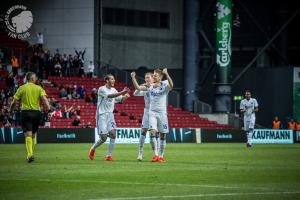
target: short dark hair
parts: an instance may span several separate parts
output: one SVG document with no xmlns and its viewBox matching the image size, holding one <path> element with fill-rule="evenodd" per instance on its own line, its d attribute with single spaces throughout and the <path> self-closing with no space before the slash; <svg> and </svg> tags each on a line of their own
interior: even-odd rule
<svg viewBox="0 0 300 200">
<path fill-rule="evenodd" d="M 27 72 L 26 75 L 26 81 L 30 81 L 33 75 L 35 75 L 35 73 L 33 72 Z"/>
<path fill-rule="evenodd" d="M 114 77 L 114 75 L 110 74 L 108 74 L 104 77 L 105 81 L 109 80 L 109 77 L 112 77 L 110 76 Z"/>
</svg>

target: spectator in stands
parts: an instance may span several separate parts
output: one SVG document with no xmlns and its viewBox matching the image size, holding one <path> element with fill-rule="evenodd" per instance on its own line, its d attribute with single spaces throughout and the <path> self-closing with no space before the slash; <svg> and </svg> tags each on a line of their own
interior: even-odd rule
<svg viewBox="0 0 300 200">
<path fill-rule="evenodd" d="M 75 89 L 72 94 L 72 99 L 79 99 L 80 97 L 80 96 Z"/>
<path fill-rule="evenodd" d="M 95 88 L 92 89 L 91 97 L 94 105 L 97 105 L 97 97 L 98 99 L 97 89 Z"/>
<path fill-rule="evenodd" d="M 67 98 L 70 99 L 72 99 L 73 87 L 72 89 L 71 85 L 66 85 Z"/>
<path fill-rule="evenodd" d="M 61 72 L 62 68 L 61 63 L 60 65 L 59 61 L 56 61 L 56 63 L 54 67 L 55 71 L 55 73 L 57 76 L 61 76 Z"/>
<path fill-rule="evenodd" d="M 10 73 L 8 77 L 6 79 L 6 85 L 9 90 L 10 91 L 15 92 L 15 78 L 13 74 L 14 73 Z"/>
<path fill-rule="evenodd" d="M 86 91 L 85 87 L 82 85 L 77 88 L 77 92 L 81 99 L 84 99 Z"/>
<path fill-rule="evenodd" d="M 79 60 L 79 63 L 80 67 L 83 66 L 84 62 L 84 55 L 86 51 L 86 47 L 83 52 L 79 51 L 79 53 L 74 47 L 75 51 L 75 52 Z"/>
<path fill-rule="evenodd" d="M 51 114 L 50 112 L 50 116 L 56 119 L 61 119 L 63 117 L 62 112 L 60 108 L 56 108 L 55 111 L 54 110 Z"/>
<path fill-rule="evenodd" d="M 20 66 L 18 58 L 14 55 L 13 56 L 11 59 L 11 62 L 13 74 L 14 76 L 18 75 L 18 70 Z"/>
<path fill-rule="evenodd" d="M 66 92 L 65 88 L 61 88 L 59 93 L 59 97 L 63 99 L 67 99 L 68 94 L 67 96 L 67 90 Z"/>
<path fill-rule="evenodd" d="M 72 123 L 73 126 L 79 126 L 80 122 L 81 124 L 80 118 L 81 117 L 77 115 L 73 122 Z"/>
<path fill-rule="evenodd" d="M 12 126 L 12 122 L 11 124 L 12 120 L 9 114 L 6 112 L 4 116 L 3 123 L 3 125 L 5 128 L 10 127 Z"/>
<path fill-rule="evenodd" d="M 79 68 L 80 66 L 79 61 L 80 63 L 78 56 L 74 56 L 73 63 L 72 61 L 73 68 L 72 72 L 73 70 L 73 72 L 72 76 L 76 76 L 74 75 L 79 73 Z"/>
<path fill-rule="evenodd" d="M 300 118 L 296 124 L 296 130 L 299 131 L 300 131 Z"/>
<path fill-rule="evenodd" d="M 62 58 L 62 75 L 65 76 L 66 76 L 66 70 L 67 72 L 66 68 L 67 70 L 68 58 L 66 54 L 65 53 Z"/>
<path fill-rule="evenodd" d="M 90 64 L 88 66 L 87 73 L 87 77 L 88 77 L 92 78 L 93 76 L 94 70 L 94 66 L 93 61 L 90 61 Z"/>
<path fill-rule="evenodd" d="M 72 61 L 73 59 L 71 54 L 69 54 L 69 56 L 67 58 L 66 67 L 65 72 L 65 76 L 70 77 L 71 75 L 71 71 L 73 67 L 72 65 L 73 65 Z"/>
<path fill-rule="evenodd" d="M 74 114 L 79 116 L 81 113 L 81 107 L 78 105 L 74 111 Z"/>
<path fill-rule="evenodd" d="M 84 65 L 83 64 L 79 66 L 79 75 L 78 73 L 79 77 L 83 77 L 81 78 L 85 77 Z"/>
<path fill-rule="evenodd" d="M 3 101 L 6 97 L 6 93 L 3 88 L 0 93 L 0 101 Z"/>
<path fill-rule="evenodd" d="M 42 49 L 43 48 L 44 38 L 42 33 L 40 31 L 37 35 L 37 43 L 39 48 Z"/>
<path fill-rule="evenodd" d="M 77 86 L 76 82 L 73 82 L 72 88 L 74 88 L 72 89 L 77 91 Z"/>
<path fill-rule="evenodd" d="M 291 117 L 290 122 L 288 122 L 288 129 L 293 130 L 297 129 L 296 128 L 296 122 L 295 124 L 293 117 L 292 119 Z"/>
<path fill-rule="evenodd" d="M 59 102 L 60 101 L 58 101 L 53 97 L 51 98 L 50 98 L 49 102 L 51 107 L 55 109 L 58 108 L 62 107 L 61 106 Z"/>
<path fill-rule="evenodd" d="M 66 105 L 64 105 L 64 116 L 66 119 L 70 119 L 72 115 L 73 111 L 74 113 L 73 107 L 74 109 L 74 105 L 73 105 L 70 107 L 68 109 Z"/>
<path fill-rule="evenodd" d="M 278 118 L 277 116 L 276 116 L 273 121 L 272 124 L 272 129 L 281 129 L 281 122 Z"/>
<path fill-rule="evenodd" d="M 47 51 L 46 52 L 44 56 L 45 69 L 46 77 L 47 79 L 50 74 L 51 74 L 52 68 L 52 57 L 49 50 Z"/>
</svg>

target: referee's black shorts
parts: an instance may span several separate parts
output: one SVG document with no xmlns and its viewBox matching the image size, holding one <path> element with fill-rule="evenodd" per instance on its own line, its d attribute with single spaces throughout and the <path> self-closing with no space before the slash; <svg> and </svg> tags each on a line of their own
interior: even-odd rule
<svg viewBox="0 0 300 200">
<path fill-rule="evenodd" d="M 21 115 L 21 124 L 23 131 L 23 132 L 32 131 L 32 133 L 36 133 L 38 130 L 40 124 L 41 112 L 36 110 L 22 110 Z"/>
</svg>

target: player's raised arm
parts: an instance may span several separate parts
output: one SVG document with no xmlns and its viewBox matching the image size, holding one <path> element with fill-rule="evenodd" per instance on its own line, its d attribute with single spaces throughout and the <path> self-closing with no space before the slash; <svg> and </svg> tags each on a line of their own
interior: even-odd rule
<svg viewBox="0 0 300 200">
<path fill-rule="evenodd" d="M 133 84 L 135 89 L 141 91 L 146 91 L 147 89 L 147 87 L 143 85 L 139 85 L 136 79 L 136 73 L 135 72 L 131 72 L 131 76 Z"/>
<path fill-rule="evenodd" d="M 168 86 L 170 90 L 172 90 L 174 85 L 173 82 L 173 81 L 169 74 L 168 73 L 167 68 L 164 68 L 162 72 L 166 77 L 169 83 Z"/>
</svg>

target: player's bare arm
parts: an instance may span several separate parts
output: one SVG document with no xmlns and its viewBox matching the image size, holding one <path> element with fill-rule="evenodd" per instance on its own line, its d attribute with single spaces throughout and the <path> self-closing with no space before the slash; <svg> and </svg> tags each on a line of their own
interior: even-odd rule
<svg viewBox="0 0 300 200">
<path fill-rule="evenodd" d="M 127 100 L 130 96 L 128 93 L 123 96 L 121 101 L 123 102 L 123 101 Z"/>
<path fill-rule="evenodd" d="M 136 79 L 136 73 L 135 72 L 131 72 L 131 76 L 133 84 L 135 89 L 141 91 L 146 91 L 147 89 L 148 88 L 144 85 L 139 85 Z"/>
<path fill-rule="evenodd" d="M 168 86 L 171 91 L 173 88 L 173 84 L 174 86 L 173 81 L 169 74 L 168 73 L 167 68 L 164 68 L 162 72 L 166 77 L 169 83 Z"/>
<path fill-rule="evenodd" d="M 126 87 L 120 92 L 119 92 L 112 94 L 110 94 L 106 97 L 111 98 L 115 98 L 119 96 L 127 94 L 130 90 L 128 90 L 130 89 Z"/>
</svg>

